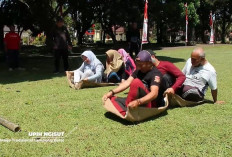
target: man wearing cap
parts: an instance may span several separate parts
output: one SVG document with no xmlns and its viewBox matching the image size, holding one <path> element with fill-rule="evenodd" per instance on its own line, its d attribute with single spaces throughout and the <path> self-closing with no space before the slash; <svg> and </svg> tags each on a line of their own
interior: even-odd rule
<svg viewBox="0 0 232 157">
<path fill-rule="evenodd" d="M 203 100 L 204 96 L 205 96 L 208 86 L 211 88 L 211 93 L 213 98 L 213 102 L 217 104 L 220 104 L 225 102 L 223 101 L 218 101 L 217 98 L 217 78 L 216 72 L 213 66 L 206 60 L 205 55 L 203 48 L 199 47 L 196 47 L 191 54 L 191 58 L 188 59 L 182 71 L 186 75 L 186 79 L 183 85 L 182 92 L 181 90 L 181 95 L 184 99 L 192 101 L 198 101 Z"/>
<path fill-rule="evenodd" d="M 140 51 L 136 58 L 136 69 L 128 79 L 120 84 L 117 88 L 111 90 L 102 97 L 103 101 L 104 101 L 108 98 L 110 98 L 112 102 L 118 111 L 124 116 L 126 113 L 126 108 L 128 107 L 135 108 L 139 106 L 147 107 L 150 108 L 154 107 L 158 107 L 157 100 L 160 83 L 162 79 L 162 75 L 158 70 L 157 68 L 153 66 L 152 60 L 151 56 L 148 51 Z M 114 95 L 123 91 L 127 89 L 129 87 L 130 87 L 129 92 L 127 98 L 119 98 L 114 96 Z"/>
<path fill-rule="evenodd" d="M 156 66 L 159 71 L 163 74 L 163 79 L 161 84 L 161 88 L 162 88 L 160 92 L 165 95 L 171 93 L 171 94 L 175 94 L 177 90 L 181 88 L 186 78 L 182 71 L 177 68 L 174 64 L 168 61 L 161 61 L 156 58 L 156 56 L 155 52 L 151 50 L 146 50 L 151 54 L 154 66 Z"/>
</svg>

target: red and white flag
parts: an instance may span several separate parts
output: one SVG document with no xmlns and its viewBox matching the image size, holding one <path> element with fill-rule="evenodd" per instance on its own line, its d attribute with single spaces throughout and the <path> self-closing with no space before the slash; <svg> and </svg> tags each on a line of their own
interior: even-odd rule
<svg viewBox="0 0 232 157">
<path fill-rule="evenodd" d="M 188 39 L 188 16 L 187 3 L 183 6 L 185 6 L 186 18 L 186 34 L 185 41 L 187 45 Z"/>
<path fill-rule="evenodd" d="M 209 44 L 214 44 L 214 34 L 213 21 L 213 16 L 211 11 L 210 13 L 210 23 L 209 21 L 211 31 L 210 36 L 210 40 Z"/>
<path fill-rule="evenodd" d="M 142 43 L 140 44 L 143 44 L 148 43 L 147 39 L 147 35 L 148 21 L 148 16 L 147 11 L 148 5 L 148 1 L 146 0 L 145 4 L 144 13 L 144 17 L 143 30 L 142 39 Z"/>
</svg>

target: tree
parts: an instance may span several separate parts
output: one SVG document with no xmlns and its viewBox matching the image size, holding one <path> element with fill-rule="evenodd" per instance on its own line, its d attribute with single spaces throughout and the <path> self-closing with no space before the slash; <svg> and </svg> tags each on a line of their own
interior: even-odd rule
<svg viewBox="0 0 232 157">
<path fill-rule="evenodd" d="M 218 26 L 217 30 L 221 32 L 221 42 L 224 43 L 225 43 L 225 40 L 226 34 L 229 34 L 230 29 L 232 22 L 232 1 L 230 0 L 219 1 L 221 0 L 215 0 L 213 4 L 213 13 L 216 13 L 216 22 L 218 25 Z"/>
<path fill-rule="evenodd" d="M 83 36 L 88 29 L 94 24 L 95 14 L 95 9 L 96 7 L 94 1 L 84 0 L 77 0 L 79 1 L 73 0 L 68 0 L 67 3 L 69 10 L 70 13 L 74 22 L 75 26 L 75 28 L 77 31 L 78 44 L 82 44 L 82 40 Z"/>
</svg>

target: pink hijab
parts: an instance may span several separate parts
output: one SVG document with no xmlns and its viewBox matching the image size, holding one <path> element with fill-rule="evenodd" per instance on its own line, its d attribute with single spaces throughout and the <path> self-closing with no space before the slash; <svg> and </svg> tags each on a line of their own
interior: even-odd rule
<svg viewBox="0 0 232 157">
<path fill-rule="evenodd" d="M 122 56 L 124 64 L 125 64 L 125 67 L 126 65 L 127 67 L 126 62 L 129 60 L 132 65 L 131 66 L 133 67 L 127 68 L 126 66 L 126 70 L 125 71 L 130 75 L 133 73 L 136 68 L 136 66 L 133 59 L 131 57 L 124 49 L 119 49 L 118 51 L 121 56 Z"/>
</svg>

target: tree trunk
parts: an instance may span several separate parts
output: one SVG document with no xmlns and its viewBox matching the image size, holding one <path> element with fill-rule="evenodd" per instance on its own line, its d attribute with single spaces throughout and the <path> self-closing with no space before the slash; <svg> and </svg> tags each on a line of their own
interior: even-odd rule
<svg viewBox="0 0 232 157">
<path fill-rule="evenodd" d="M 105 44 L 106 34 L 104 30 L 103 33 L 103 44 Z"/>
<path fill-rule="evenodd" d="M 158 44 L 162 44 L 163 42 L 162 38 L 163 36 L 163 29 L 162 24 L 157 24 L 157 42 Z"/>
<path fill-rule="evenodd" d="M 193 43 L 196 39 L 195 38 L 195 27 L 192 27 L 192 32 L 191 30 L 192 38 Z"/>
<path fill-rule="evenodd" d="M 199 16 L 200 20 L 200 25 L 199 29 L 200 29 L 199 33 L 200 39 L 201 37 L 202 42 L 206 44 L 207 42 L 205 34 L 205 29 L 206 31 L 205 26 L 207 25 L 205 21 L 204 16 L 205 13 L 204 12 L 205 8 L 204 3 L 205 5 L 205 1 L 204 0 L 200 0 Z"/>
<path fill-rule="evenodd" d="M 83 37 L 85 33 L 86 32 L 81 31 L 80 33 L 79 31 L 78 40 L 78 45 L 82 45 L 83 43 Z"/>
<path fill-rule="evenodd" d="M 4 51 L 4 40 L 3 42 L 4 36 L 4 32 L 3 31 L 4 25 L 0 25 L 0 51 Z"/>
<path fill-rule="evenodd" d="M 107 31 L 108 33 L 111 37 L 113 41 L 113 44 L 116 44 L 117 40 L 116 42 L 116 37 L 112 30 L 109 30 Z"/>
<path fill-rule="evenodd" d="M 223 11 L 222 26 L 222 32 L 221 37 L 222 39 L 221 40 L 224 45 L 225 42 L 225 38 L 226 24 L 226 17 L 225 19 L 226 14 L 226 10 L 225 9 L 227 8 L 224 8 Z"/>
</svg>

